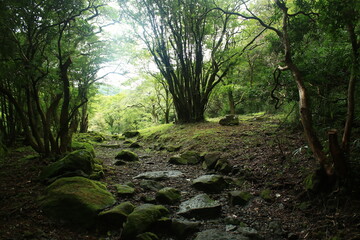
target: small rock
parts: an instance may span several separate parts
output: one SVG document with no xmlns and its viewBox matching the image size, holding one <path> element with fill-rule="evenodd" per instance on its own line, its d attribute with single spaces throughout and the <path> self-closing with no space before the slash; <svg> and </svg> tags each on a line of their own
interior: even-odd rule
<svg viewBox="0 0 360 240">
<path fill-rule="evenodd" d="M 239 205 L 243 206 L 246 205 L 253 196 L 248 192 L 242 191 L 232 191 L 229 193 L 229 197 L 230 203 L 233 207 L 235 205 Z"/>
<path fill-rule="evenodd" d="M 219 122 L 220 125 L 226 126 L 230 126 L 239 125 L 240 121 L 239 123 L 239 118 L 235 115 L 226 115 L 224 119 L 223 117 Z"/>
<path fill-rule="evenodd" d="M 170 157 L 168 162 L 171 164 L 178 165 L 187 165 L 187 163 L 186 159 L 183 158 L 179 155 L 174 155 L 176 156 L 172 156 Z"/>
<path fill-rule="evenodd" d="M 127 150 L 123 150 L 121 151 L 117 154 L 115 158 L 118 159 L 130 162 L 138 161 L 139 159 L 138 155 L 131 151 Z"/>
<path fill-rule="evenodd" d="M 146 195 L 144 195 L 140 197 L 140 200 L 146 203 L 155 204 L 156 202 L 156 200 L 154 196 Z"/>
<path fill-rule="evenodd" d="M 204 163 L 203 163 L 205 168 L 208 169 L 213 169 L 215 166 L 217 162 L 221 157 L 221 153 L 219 152 L 209 152 L 211 153 L 206 153 L 204 156 Z"/>
<path fill-rule="evenodd" d="M 266 200 L 270 200 L 272 199 L 271 195 L 272 193 L 270 189 L 265 189 L 261 191 L 260 196 L 262 199 Z"/>
<path fill-rule="evenodd" d="M 163 185 L 156 181 L 152 180 L 145 180 L 147 179 L 143 180 L 140 183 L 141 188 L 143 188 L 145 190 L 157 191 L 163 188 Z"/>
<path fill-rule="evenodd" d="M 165 179 L 181 177 L 183 174 L 182 172 L 175 170 L 172 170 L 168 171 L 160 171 L 146 172 L 138 175 L 133 178 L 136 179 L 144 179 L 161 180 L 165 180 Z"/>
<path fill-rule="evenodd" d="M 117 191 L 117 194 L 120 195 L 133 195 L 135 192 L 135 188 L 131 187 L 127 185 L 120 184 L 116 184 L 115 186 Z"/>
<path fill-rule="evenodd" d="M 220 216 L 221 212 L 221 206 L 218 202 L 213 200 L 206 194 L 200 194 L 180 204 L 178 213 L 177 214 L 190 218 L 215 218 Z"/>
<path fill-rule="evenodd" d="M 224 159 L 220 159 L 216 162 L 215 169 L 218 171 L 222 173 L 227 174 L 231 172 L 232 171 L 232 167 L 229 162 L 229 161 Z"/>
<path fill-rule="evenodd" d="M 214 193 L 223 191 L 227 186 L 227 184 L 222 175 L 203 175 L 194 180 L 193 181 L 192 186 L 197 189 L 203 191 L 211 193 Z"/>
<path fill-rule="evenodd" d="M 127 131 L 122 134 L 122 135 L 127 138 L 132 138 L 140 135 L 140 132 L 138 131 Z"/>
<path fill-rule="evenodd" d="M 181 192 L 175 188 L 167 187 L 158 191 L 156 195 L 156 200 L 164 204 L 173 204 L 179 202 L 181 197 Z"/>
<path fill-rule="evenodd" d="M 247 237 L 242 235 L 236 234 L 231 233 L 217 229 L 210 229 L 201 232 L 197 234 L 195 239 L 193 240 L 251 240 Z"/>
</svg>

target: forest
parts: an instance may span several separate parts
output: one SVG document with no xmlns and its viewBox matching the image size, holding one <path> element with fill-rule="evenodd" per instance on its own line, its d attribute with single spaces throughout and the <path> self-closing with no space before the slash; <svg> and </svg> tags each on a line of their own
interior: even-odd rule
<svg viewBox="0 0 360 240">
<path fill-rule="evenodd" d="M 164 240 L 311 239 L 344 240 L 360 238 L 360 90 L 360 0 L 59 0 L 0 0 L 0 239 L 85 239 Z"/>
</svg>

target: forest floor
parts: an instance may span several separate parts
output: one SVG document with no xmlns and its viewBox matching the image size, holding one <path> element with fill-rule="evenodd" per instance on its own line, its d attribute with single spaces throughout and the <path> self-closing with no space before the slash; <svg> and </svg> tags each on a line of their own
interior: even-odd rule
<svg viewBox="0 0 360 240">
<path fill-rule="evenodd" d="M 133 150 L 140 156 L 140 162 L 121 166 L 115 166 L 115 155 L 121 150 L 130 147 L 122 140 L 115 140 L 109 137 L 104 143 L 95 145 L 96 157 L 104 162 L 105 178 L 101 180 L 108 184 L 108 189 L 116 195 L 115 184 L 132 182 L 137 189 L 134 196 L 117 198 L 118 202 L 129 201 L 136 205 L 142 204 L 145 197 L 156 193 L 143 190 L 138 179 L 132 179 L 138 174 L 149 171 L 168 170 L 178 170 L 184 173 L 182 177 L 160 182 L 165 187 L 173 187 L 181 190 L 182 202 L 200 193 L 190 186 L 192 180 L 207 173 L 200 165 L 173 165 L 168 163 L 169 157 L 175 154 L 166 150 L 169 145 L 181 146 L 179 152 L 190 150 L 201 152 L 221 151 L 235 170 L 228 177 L 243 179 L 239 186 L 231 186 L 219 193 L 210 196 L 222 204 L 222 213 L 219 219 L 202 220 L 200 230 L 216 228 L 226 231 L 232 231 L 234 223 L 256 230 L 263 239 L 326 239 L 337 240 L 360 239 L 360 199 L 339 189 L 328 193 L 313 194 L 305 190 L 304 180 L 317 166 L 306 147 L 301 131 L 290 130 L 279 126 L 279 120 L 265 114 L 264 116 L 248 116 L 241 119 L 239 126 L 221 126 L 215 122 L 184 125 L 164 125 L 151 129 L 141 131 L 141 136 L 137 140 L 141 147 Z M 75 229 L 49 219 L 43 215 L 36 201 L 46 187 L 37 180 L 40 172 L 39 166 L 44 166 L 47 162 L 33 157 L 34 152 L 28 147 L 20 146 L 11 150 L 7 157 L 0 162 L 0 239 L 111 239 L 120 239 L 116 232 L 103 236 L 95 230 Z M 253 197 L 246 206 L 231 206 L 228 202 L 228 193 L 236 189 L 250 192 Z M 167 206 L 172 215 L 176 214 L 179 205 Z M 268 195 L 265 201 L 263 195 L 265 189 Z M 168 236 L 161 239 L 173 239 Z M 191 235 L 188 239 L 195 238 Z"/>
</svg>

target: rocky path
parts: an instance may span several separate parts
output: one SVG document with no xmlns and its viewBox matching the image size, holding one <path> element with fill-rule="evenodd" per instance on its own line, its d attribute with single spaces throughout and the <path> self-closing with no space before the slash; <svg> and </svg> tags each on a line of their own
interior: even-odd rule
<svg viewBox="0 0 360 240">
<path fill-rule="evenodd" d="M 51 161 L 38 158 L 30 148 L 20 146 L 11 150 L 9 155 L 0 161 L 0 239 L 19 239 L 60 240 L 83 239 L 91 240 L 100 239 L 112 240 L 129 238 L 135 239 L 187 240 L 272 239 L 359 239 L 360 205 L 357 199 L 337 191 L 327 195 L 314 195 L 304 190 L 304 179 L 316 166 L 306 148 L 301 134 L 287 130 L 280 131 L 276 122 L 269 119 L 250 119 L 242 122 L 239 126 L 227 127 L 221 126 L 216 123 L 206 123 L 183 126 L 174 126 L 152 133 L 141 132 L 140 137 L 119 140 L 109 137 L 103 142 L 94 145 L 97 158 L 103 163 L 104 174 L 89 176 L 105 183 L 111 194 L 101 192 L 107 188 L 102 184 L 89 181 L 82 177 L 62 176 L 63 182 L 70 178 L 70 186 L 76 186 L 81 179 L 82 186 L 99 187 L 99 198 L 109 195 L 99 208 L 107 207 L 98 217 L 97 227 L 86 228 L 78 228 L 61 221 L 55 221 L 45 215 L 39 204 L 39 197 L 43 196 L 46 186 L 38 177 L 45 173 L 38 166 L 48 166 Z M 130 150 L 138 156 L 138 160 L 131 162 L 115 158 L 122 150 Z M 145 212 L 149 214 L 139 222 L 135 218 Z M 76 187 L 69 190 L 76 194 L 81 190 Z M 121 228 L 123 221 L 130 227 Z M 160 172 L 161 176 L 154 176 L 154 172 Z"/>
<path fill-rule="evenodd" d="M 97 156 L 103 161 L 106 167 L 105 178 L 110 190 L 117 196 L 117 202 L 129 201 L 135 205 L 150 203 L 164 204 L 171 212 L 171 219 L 178 221 L 190 221 L 191 226 L 196 226 L 187 232 L 187 239 L 195 239 L 196 232 L 203 232 L 198 239 L 297 239 L 306 233 L 306 227 L 299 226 L 299 221 L 305 226 L 309 224 L 303 211 L 295 207 L 301 203 L 295 197 L 302 191 L 300 182 L 302 177 L 298 169 L 288 169 L 284 166 L 283 151 L 289 153 L 293 144 L 297 144 L 298 139 L 289 139 L 288 144 L 280 150 L 275 144 L 269 146 L 270 141 L 276 141 L 271 133 L 273 129 L 261 130 L 261 123 L 254 123 L 250 126 L 236 127 L 217 127 L 216 134 L 220 135 L 224 134 L 227 139 L 221 148 L 225 150 L 212 154 L 212 149 L 200 148 L 191 150 L 204 155 L 205 160 L 201 160 L 198 164 L 180 165 L 169 163 L 172 155 L 186 152 L 186 149 L 181 149 L 177 152 L 170 152 L 165 149 L 156 151 L 156 142 L 150 143 L 139 139 L 140 148 L 130 148 L 130 144 L 123 141 L 112 141 L 96 147 Z M 156 199 L 157 192 L 165 187 L 178 189 L 181 194 L 181 201 L 166 204 Z M 122 149 L 130 149 L 138 155 L 140 161 L 117 166 L 115 157 Z M 179 171 L 183 173 L 179 177 L 154 179 L 150 177 L 136 178 L 139 174 L 155 171 Z M 203 161 L 212 161 L 212 158 L 225 160 L 228 165 L 226 169 L 215 169 L 204 166 Z M 122 195 L 117 193 L 116 184 L 128 184 L 136 188 L 133 195 Z M 216 201 L 203 206 L 201 198 L 205 194 L 206 198 Z M 184 208 L 196 208 L 184 214 Z M 170 233 L 165 239 L 173 239 Z M 285 170 L 289 171 L 286 176 L 282 174 Z M 190 206 L 184 207 L 188 202 L 192 202 Z M 193 181 L 203 182 L 197 185 Z M 131 140 L 136 142 L 136 137 Z M 214 180 L 214 176 L 220 178 Z"/>
</svg>

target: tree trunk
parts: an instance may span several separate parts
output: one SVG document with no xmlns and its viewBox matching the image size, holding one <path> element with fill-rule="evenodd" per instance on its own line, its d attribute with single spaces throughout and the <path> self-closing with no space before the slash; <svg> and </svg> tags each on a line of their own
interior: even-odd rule
<svg viewBox="0 0 360 240">
<path fill-rule="evenodd" d="M 59 153 L 63 153 L 67 151 L 70 146 L 71 138 L 69 135 L 69 120 L 70 122 L 69 116 L 70 94 L 70 83 L 68 77 L 68 69 L 72 62 L 71 61 L 70 57 L 69 57 L 64 64 L 60 64 L 60 74 L 61 80 L 63 84 L 63 100 L 60 117 L 60 122 L 59 139 L 60 137 Z"/>
<path fill-rule="evenodd" d="M 230 88 L 227 93 L 228 93 L 228 97 L 230 112 L 231 115 L 235 115 L 235 103 L 233 95 L 233 92 Z"/>
</svg>

